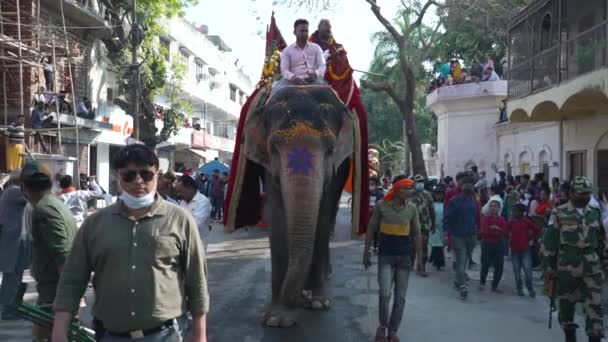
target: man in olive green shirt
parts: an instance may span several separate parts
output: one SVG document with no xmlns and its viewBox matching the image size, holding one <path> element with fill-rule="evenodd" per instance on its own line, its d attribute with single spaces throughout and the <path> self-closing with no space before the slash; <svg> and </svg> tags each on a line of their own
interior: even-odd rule
<svg viewBox="0 0 608 342">
<path fill-rule="evenodd" d="M 118 202 L 91 215 L 83 222 L 65 266 L 56 297 L 54 308 L 56 312 L 53 334 L 53 342 L 66 341 L 68 323 L 78 307 L 78 302 L 87 287 L 91 272 L 94 272 L 93 284 L 96 300 L 93 310 L 94 324 L 98 341 L 110 342 L 134 339 L 143 342 L 181 341 L 187 330 L 187 310 L 192 316 L 192 342 L 206 342 L 206 315 L 209 305 L 206 277 L 205 255 L 194 218 L 184 210 L 165 201 L 156 192 L 158 173 L 158 159 L 152 150 L 143 145 L 129 145 L 120 151 L 112 163 L 120 178 L 120 185 L 123 191 Z"/>
<path fill-rule="evenodd" d="M 50 311 L 56 292 L 63 265 L 68 254 L 77 231 L 76 222 L 68 209 L 61 200 L 51 193 L 52 183 L 51 173 L 45 165 L 35 161 L 31 161 L 26 164 L 22 170 L 21 177 L 25 196 L 34 208 L 31 215 L 32 243 L 32 273 L 35 280 L 38 294 L 38 305 L 44 310 Z M 39 341 L 47 340 L 50 336 L 50 330 L 39 326 L 34 326 L 34 340 Z"/>
</svg>

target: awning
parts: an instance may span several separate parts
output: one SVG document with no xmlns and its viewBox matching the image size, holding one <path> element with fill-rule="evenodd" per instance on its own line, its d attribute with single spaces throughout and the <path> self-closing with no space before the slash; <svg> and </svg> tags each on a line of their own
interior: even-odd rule
<svg viewBox="0 0 608 342">
<path fill-rule="evenodd" d="M 197 155 L 202 158 L 206 159 L 206 151 L 202 150 L 194 149 L 187 149 L 191 152 Z"/>
</svg>

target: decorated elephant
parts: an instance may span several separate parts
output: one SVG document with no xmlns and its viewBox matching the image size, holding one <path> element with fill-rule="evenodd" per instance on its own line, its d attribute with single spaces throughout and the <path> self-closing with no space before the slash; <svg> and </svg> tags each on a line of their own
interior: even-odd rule
<svg viewBox="0 0 608 342">
<path fill-rule="evenodd" d="M 329 86 L 288 86 L 279 90 L 266 102 L 264 92 L 258 92 L 251 103 L 262 103 L 249 109 L 243 124 L 234 183 L 227 205 L 226 229 L 230 231 L 241 226 L 255 222 L 254 216 L 260 209 L 258 195 L 261 181 L 268 198 L 265 204 L 266 219 L 270 226 L 270 241 L 272 272 L 272 301 L 262 318 L 264 325 L 276 327 L 289 327 L 296 323 L 296 308 L 303 307 L 318 310 L 329 309 L 330 302 L 325 293 L 325 287 L 330 269 L 330 233 L 333 229 L 343 188 L 352 166 L 355 180 L 361 179 L 361 152 L 359 125 L 356 113 L 349 110 Z M 355 186 L 354 203 L 360 203 L 360 186 Z M 359 215 L 356 211 L 352 218 L 354 226 L 359 227 Z"/>
</svg>

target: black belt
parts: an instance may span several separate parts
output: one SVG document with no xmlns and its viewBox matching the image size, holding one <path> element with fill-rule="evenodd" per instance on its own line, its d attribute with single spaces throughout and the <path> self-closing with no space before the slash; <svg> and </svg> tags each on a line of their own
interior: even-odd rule
<svg viewBox="0 0 608 342">
<path fill-rule="evenodd" d="M 138 339 L 151 335 L 155 334 L 169 328 L 173 327 L 175 323 L 175 319 L 171 319 L 164 322 L 160 325 L 149 329 L 141 330 L 136 330 L 128 332 L 119 333 L 108 331 L 106 332 L 109 334 L 116 337 L 121 337 L 125 338 Z"/>
</svg>

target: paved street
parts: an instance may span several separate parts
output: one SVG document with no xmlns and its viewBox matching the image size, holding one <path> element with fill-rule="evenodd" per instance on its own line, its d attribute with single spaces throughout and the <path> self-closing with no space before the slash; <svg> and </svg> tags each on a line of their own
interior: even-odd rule
<svg viewBox="0 0 608 342">
<path fill-rule="evenodd" d="M 218 225 L 211 235 L 208 257 L 211 310 L 209 317 L 209 341 L 275 342 L 324 341 L 370 341 L 377 324 L 377 286 L 375 266 L 368 272 L 360 266 L 362 245 L 361 241 L 348 241 L 348 212 L 343 208 L 338 219 L 339 224 L 335 235 L 336 241 L 332 243 L 332 261 L 334 273 L 330 281 L 330 289 L 333 300 L 331 311 L 318 313 L 302 311 L 299 326 L 286 330 L 264 328 L 258 322 L 258 317 L 270 298 L 270 264 L 266 232 L 260 229 L 240 230 L 230 235 L 224 234 Z M 447 341 L 512 342 L 515 335 L 522 341 L 547 342 L 562 338 L 559 328 L 547 331 L 548 300 L 540 295 L 537 299 L 519 298 L 514 293 L 510 262 L 506 260 L 503 287 L 505 294 L 497 295 L 489 292 L 479 293 L 473 283 L 469 299 L 463 303 L 452 288 L 451 272 L 432 273 L 426 280 L 412 274 L 404 319 L 400 332 L 403 341 L 432 342 Z M 0 341 L 29 341 L 29 324 L 22 322 L 0 322 Z M 470 276 L 474 279 L 479 272 L 471 271 Z M 29 294 L 27 299 L 34 300 L 35 294 Z M 84 320 L 90 319 L 87 311 Z M 553 322 L 557 327 L 556 316 Z"/>
</svg>

